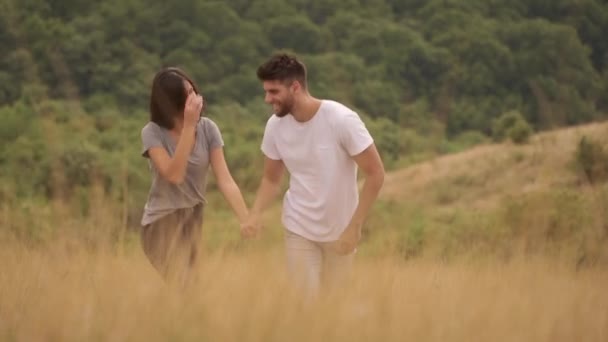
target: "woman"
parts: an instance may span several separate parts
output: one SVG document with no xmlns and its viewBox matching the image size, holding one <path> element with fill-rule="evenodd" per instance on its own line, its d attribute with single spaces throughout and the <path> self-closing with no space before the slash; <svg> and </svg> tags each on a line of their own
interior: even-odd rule
<svg viewBox="0 0 608 342">
<path fill-rule="evenodd" d="M 245 222 L 248 211 L 240 190 L 232 178 L 224 157 L 222 136 L 217 126 L 211 119 L 200 116 L 205 105 L 196 85 L 184 72 L 176 68 L 167 68 L 156 74 L 153 80 L 150 103 L 150 120 L 142 130 L 143 156 L 148 158 L 152 176 L 152 183 L 142 220 L 142 241 L 143 249 L 150 262 L 167 281 L 175 281 L 184 285 L 188 282 L 190 272 L 196 264 L 201 234 L 207 174 L 210 165 L 216 177 L 218 187 L 232 208 L 241 223 Z"/>
</svg>

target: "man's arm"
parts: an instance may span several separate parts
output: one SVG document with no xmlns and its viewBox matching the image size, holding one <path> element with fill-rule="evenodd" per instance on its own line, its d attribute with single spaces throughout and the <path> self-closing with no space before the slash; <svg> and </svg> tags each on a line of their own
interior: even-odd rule
<svg viewBox="0 0 608 342">
<path fill-rule="evenodd" d="M 363 172 L 365 180 L 360 195 L 358 205 L 348 226 L 342 234 L 338 242 L 337 247 L 339 253 L 346 254 L 353 252 L 357 245 L 360 239 L 362 225 L 378 195 L 384 181 L 384 177 L 385 173 L 383 164 L 375 145 L 373 143 L 361 153 L 353 157 L 358 166 Z"/>
<path fill-rule="evenodd" d="M 359 203 L 352 218 L 351 223 L 362 225 L 379 193 L 384 181 L 385 172 L 383 164 L 375 145 L 373 144 L 361 153 L 353 157 L 358 166 L 362 171 L 365 178 L 363 187 L 360 194 Z"/>
<path fill-rule="evenodd" d="M 261 227 L 260 219 L 263 212 L 272 202 L 277 196 L 279 192 L 282 179 L 285 172 L 285 167 L 282 160 L 275 160 L 265 157 L 263 175 L 261 183 L 258 189 L 248 222 L 246 225 L 246 229 L 254 234 L 257 234 Z"/>
</svg>

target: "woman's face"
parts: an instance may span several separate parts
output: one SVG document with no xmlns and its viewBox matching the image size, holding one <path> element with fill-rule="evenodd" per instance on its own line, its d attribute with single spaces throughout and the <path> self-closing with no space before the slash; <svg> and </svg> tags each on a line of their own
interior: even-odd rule
<svg viewBox="0 0 608 342">
<path fill-rule="evenodd" d="M 186 93 L 186 98 L 187 98 L 191 95 L 189 94 L 195 93 L 194 89 L 192 85 L 189 81 L 185 80 L 184 81 L 184 85 Z"/>
</svg>

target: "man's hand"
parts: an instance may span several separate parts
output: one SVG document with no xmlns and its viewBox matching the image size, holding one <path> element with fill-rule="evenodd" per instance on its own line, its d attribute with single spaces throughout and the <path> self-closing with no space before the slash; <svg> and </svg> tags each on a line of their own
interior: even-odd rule
<svg viewBox="0 0 608 342">
<path fill-rule="evenodd" d="M 248 238 L 254 238 L 259 234 L 262 228 L 262 223 L 261 216 L 264 210 L 278 194 L 282 178 L 285 171 L 285 167 L 282 160 L 275 160 L 265 157 L 264 166 L 264 174 L 253 205 L 248 217 L 241 225 L 241 232 L 243 237 Z"/>
<path fill-rule="evenodd" d="M 361 238 L 361 233 L 362 225 L 360 224 L 351 223 L 344 231 L 341 235 L 339 239 L 335 243 L 334 248 L 337 253 L 341 255 L 346 255 L 354 252 Z"/>
</svg>

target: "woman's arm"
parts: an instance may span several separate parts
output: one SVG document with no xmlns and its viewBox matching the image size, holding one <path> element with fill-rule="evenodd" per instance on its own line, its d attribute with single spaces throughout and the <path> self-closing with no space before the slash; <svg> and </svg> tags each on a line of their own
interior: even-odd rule
<svg viewBox="0 0 608 342">
<path fill-rule="evenodd" d="M 225 160 L 223 149 L 222 147 L 211 148 L 210 155 L 210 160 L 212 168 L 216 178 L 218 187 L 236 215 L 240 223 L 244 223 L 248 216 L 248 210 L 240 190 L 232 177 Z"/>
</svg>

